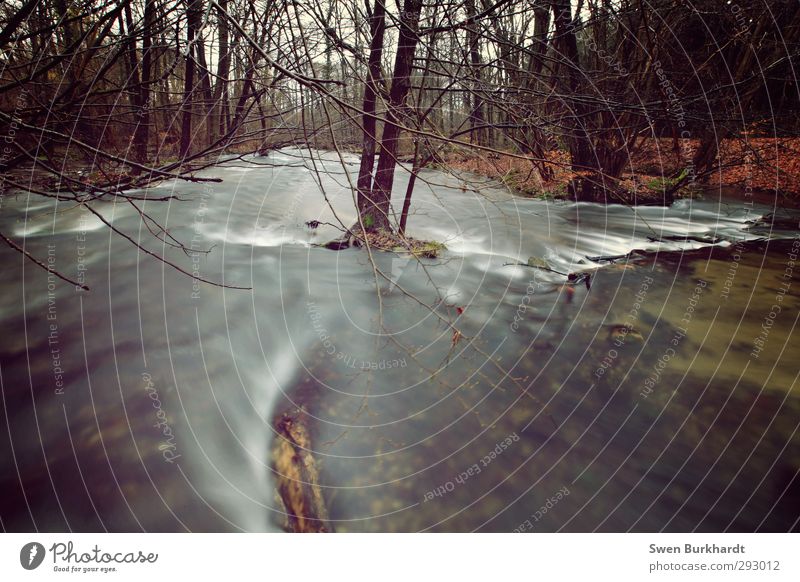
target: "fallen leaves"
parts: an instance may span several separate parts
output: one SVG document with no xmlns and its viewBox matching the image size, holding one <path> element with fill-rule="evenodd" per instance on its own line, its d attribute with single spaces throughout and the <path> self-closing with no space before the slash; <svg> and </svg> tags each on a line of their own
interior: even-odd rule
<svg viewBox="0 0 800 582">
<path fill-rule="evenodd" d="M 755 190 L 776 191 L 800 197 L 800 138 L 740 138 L 725 139 L 719 145 L 719 170 L 709 178 L 709 186 L 741 187 Z M 578 175 L 570 169 L 569 154 L 563 151 L 553 150 L 546 153 L 547 163 L 552 170 L 552 179 L 545 181 L 537 170 L 534 161 L 505 155 L 488 157 L 478 154 L 469 156 L 459 155 L 447 160 L 447 165 L 453 169 L 465 171 L 495 179 L 518 191 L 535 195 L 547 194 L 566 195 L 568 183 Z M 681 140 L 679 148 L 671 138 L 657 138 L 643 141 L 641 147 L 632 153 L 627 167 L 620 178 L 620 185 L 645 200 L 662 193 L 670 178 L 686 168 L 699 144 L 697 139 Z"/>
</svg>

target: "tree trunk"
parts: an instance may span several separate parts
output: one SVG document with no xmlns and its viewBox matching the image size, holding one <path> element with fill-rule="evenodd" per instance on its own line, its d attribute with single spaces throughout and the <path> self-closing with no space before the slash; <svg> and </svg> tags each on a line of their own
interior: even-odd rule
<svg viewBox="0 0 800 582">
<path fill-rule="evenodd" d="M 381 77 L 381 63 L 385 29 L 385 9 L 384 0 L 376 0 L 370 20 L 370 30 L 371 36 L 367 75 L 364 89 L 363 108 L 363 143 L 357 185 L 359 214 L 363 217 L 375 211 L 372 208 L 372 187 L 374 163 L 376 150 L 376 103 Z"/>
<path fill-rule="evenodd" d="M 228 0 L 219 0 L 220 13 L 218 18 L 219 38 L 219 56 L 216 81 L 214 87 L 213 101 L 215 114 L 212 118 L 211 123 L 215 132 L 212 136 L 212 141 L 216 139 L 216 135 L 224 135 L 227 130 L 227 124 L 228 78 L 230 70 L 229 25 L 226 15 L 228 4 Z"/>
<path fill-rule="evenodd" d="M 152 61 L 152 30 L 155 18 L 155 0 L 150 0 L 145 2 L 144 15 L 144 26 L 142 44 L 141 79 L 141 84 L 139 88 L 139 118 L 134 137 L 134 144 L 137 160 L 141 163 L 146 163 L 149 138 L 150 114 L 149 108 Z"/>
<path fill-rule="evenodd" d="M 411 85 L 410 80 L 416 47 L 418 40 L 417 32 L 421 10 L 422 0 L 405 0 L 401 14 L 401 24 L 389 98 L 389 104 L 381 142 L 381 150 L 372 191 L 371 207 L 366 215 L 361 215 L 366 227 L 375 230 L 390 230 L 389 213 L 399 137 L 400 133 L 399 118 Z"/>
<path fill-rule="evenodd" d="M 576 200 L 601 201 L 604 197 L 598 176 L 591 140 L 586 127 L 591 113 L 581 100 L 582 92 L 581 72 L 576 33 L 571 14 L 570 0 L 552 0 L 551 4 L 555 18 L 556 35 L 559 40 L 559 49 L 563 58 L 562 66 L 567 69 L 564 73 L 568 82 L 564 90 L 563 100 L 567 109 L 568 120 L 565 124 L 570 132 L 568 136 L 572 171 L 580 174 L 571 181 L 569 188 Z"/>
<path fill-rule="evenodd" d="M 471 102 L 470 115 L 470 138 L 473 144 L 485 145 L 485 118 L 483 110 L 483 100 L 480 94 L 481 88 L 481 70 L 480 39 L 477 28 L 479 23 L 473 20 L 469 24 L 466 32 L 471 73 L 471 84 L 469 98 Z M 474 0 L 466 0 L 465 6 L 467 17 L 471 19 L 477 14 Z"/>
<path fill-rule="evenodd" d="M 198 82 L 202 97 L 202 105 L 201 110 L 203 114 L 202 118 L 206 126 L 206 133 L 207 145 L 210 145 L 214 139 L 214 102 L 212 94 L 210 75 L 205 53 L 205 48 L 203 36 L 198 31 L 196 43 L 196 53 L 197 59 L 196 66 L 199 77 Z M 202 2 L 199 9 L 199 13 L 202 13 Z"/>
<path fill-rule="evenodd" d="M 406 191 L 400 219 L 399 227 L 398 231 L 400 235 L 405 235 L 406 226 L 410 209 L 413 192 L 416 180 L 420 167 L 420 139 L 416 139 L 413 157 L 413 164 Z"/>
<path fill-rule="evenodd" d="M 181 131 L 180 149 L 179 153 L 181 158 L 185 158 L 190 152 L 192 141 L 193 109 L 196 61 L 195 57 L 197 50 L 195 46 L 195 41 L 201 22 L 202 17 L 201 0 L 188 0 L 187 13 L 187 51 L 185 63 L 184 92 L 182 106 L 183 112 Z"/>
</svg>

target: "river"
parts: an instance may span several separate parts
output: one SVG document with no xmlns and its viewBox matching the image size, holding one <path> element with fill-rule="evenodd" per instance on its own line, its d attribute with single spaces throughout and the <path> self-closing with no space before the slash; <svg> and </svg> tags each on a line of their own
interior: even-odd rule
<svg viewBox="0 0 800 582">
<path fill-rule="evenodd" d="M 607 206 L 518 198 L 477 177 L 424 170 L 416 187 L 408 233 L 447 245 L 438 258 L 423 259 L 353 248 L 336 252 L 314 246 L 339 235 L 328 223 L 355 221 L 350 184 L 358 165 L 353 157 L 286 149 L 264 157 L 246 156 L 203 171 L 221 183 L 164 182 L 144 193 L 138 209 L 125 200 L 94 203 L 106 221 L 198 277 L 252 289 L 212 287 L 166 266 L 114 233 L 83 208 L 21 192 L 2 197 L 0 230 L 53 268 L 92 287 L 78 291 L 4 246 L 0 372 L 5 429 L 0 431 L 3 528 L 14 531 L 274 531 L 284 524 L 270 463 L 276 416 L 302 408 L 309 421 L 332 528 L 338 531 L 784 531 L 797 528 L 800 515 L 799 355 L 794 331 L 800 309 L 797 212 L 746 196 L 714 193 L 662 207 Z M 141 209 L 191 249 L 188 253 L 154 236 Z M 394 196 L 404 193 L 407 176 L 398 171 Z M 557 272 L 592 274 L 571 284 Z M 642 250 L 621 262 L 597 259 Z M 168 194 L 181 200 L 155 201 Z M 786 220 L 758 220 L 773 214 Z"/>
</svg>

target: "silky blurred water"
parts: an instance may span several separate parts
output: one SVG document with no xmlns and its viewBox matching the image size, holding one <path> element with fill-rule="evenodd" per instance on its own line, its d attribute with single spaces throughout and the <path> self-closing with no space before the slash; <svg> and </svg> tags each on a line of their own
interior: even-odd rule
<svg viewBox="0 0 800 582">
<path fill-rule="evenodd" d="M 0 208 L 0 230 L 69 278 L 85 280 L 92 291 L 78 291 L 7 248 L 2 249 L 0 376 L 2 380 L 2 525 L 6 530 L 79 531 L 258 531 L 278 529 L 282 521 L 269 462 L 275 416 L 301 408 L 307 413 L 333 528 L 339 531 L 796 530 L 798 515 L 798 352 L 792 341 L 798 313 L 798 269 L 789 267 L 797 248 L 797 231 L 778 231 L 759 219 L 777 208 L 730 195 L 678 201 L 669 208 L 606 206 L 518 198 L 477 177 L 423 170 L 415 192 L 408 234 L 444 242 L 448 249 L 434 260 L 354 249 L 332 252 L 315 246 L 339 235 L 332 225 L 355 222 L 351 185 L 357 158 L 289 150 L 229 161 L 202 173 L 222 183 L 168 182 L 146 192 L 137 209 L 123 199 L 92 204 L 114 227 L 198 277 L 252 290 L 221 288 L 202 283 L 148 256 L 84 209 L 26 193 L 6 194 Z M 559 273 L 592 272 L 590 284 L 568 285 L 563 275 L 525 266 L 530 257 Z M 657 251 L 611 265 L 588 259 L 636 250 Z M 400 171 L 395 184 L 396 197 L 404 193 L 407 175 Z M 189 253 L 173 246 L 171 237 L 185 243 Z M 156 238 L 154 220 L 168 229 Z M 166 194 L 181 200 L 153 201 Z"/>
</svg>

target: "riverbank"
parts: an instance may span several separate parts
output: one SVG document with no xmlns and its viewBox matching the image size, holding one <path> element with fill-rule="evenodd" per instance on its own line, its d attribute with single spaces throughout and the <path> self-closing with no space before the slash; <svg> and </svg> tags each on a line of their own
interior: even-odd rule
<svg viewBox="0 0 800 582">
<path fill-rule="evenodd" d="M 721 144 L 717 171 L 705 180 L 690 181 L 674 193 L 676 198 L 694 197 L 712 188 L 735 188 L 757 193 L 776 195 L 789 201 L 800 201 L 800 138 L 752 138 L 745 143 L 742 139 L 724 140 Z M 568 198 L 568 183 L 577 176 L 570 168 L 569 155 L 566 151 L 552 150 L 545 154 L 546 161 L 509 155 L 488 155 L 465 146 L 447 155 L 443 164 L 450 169 L 469 172 L 500 181 L 516 193 L 537 198 Z M 677 145 L 671 138 L 648 141 L 632 155 L 615 191 L 608 198 L 608 203 L 643 204 L 660 204 L 684 172 L 699 144 L 699 140 L 686 140 Z"/>
</svg>

